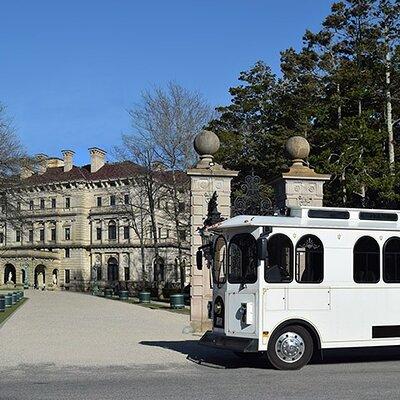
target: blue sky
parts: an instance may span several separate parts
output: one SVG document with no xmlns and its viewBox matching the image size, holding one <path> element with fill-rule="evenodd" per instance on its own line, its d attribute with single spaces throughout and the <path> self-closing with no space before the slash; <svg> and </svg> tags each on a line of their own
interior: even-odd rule
<svg viewBox="0 0 400 400">
<path fill-rule="evenodd" d="M 279 52 L 290 46 L 300 48 L 305 28 L 316 30 L 329 11 L 331 0 L 122 0 L 3 0 L 0 6 L 1 17 L 0 32 L 0 101 L 6 104 L 22 141 L 30 154 L 43 153 L 53 156 L 60 156 L 60 150 L 68 148 L 76 151 L 75 164 L 88 163 L 88 148 L 95 146 L 109 150 L 120 142 L 120 134 L 130 132 L 130 124 L 126 110 L 139 100 L 140 92 L 154 84 L 161 85 L 173 80 L 188 88 L 200 91 L 213 106 L 229 103 L 228 88 L 237 84 L 239 72 L 247 69 L 260 59 L 268 63 L 275 72 L 279 71 Z"/>
</svg>

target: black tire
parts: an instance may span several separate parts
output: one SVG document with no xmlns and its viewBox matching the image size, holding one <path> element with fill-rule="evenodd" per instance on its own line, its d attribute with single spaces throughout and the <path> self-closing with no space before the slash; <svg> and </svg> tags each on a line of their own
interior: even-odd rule
<svg viewBox="0 0 400 400">
<path fill-rule="evenodd" d="M 296 370 L 301 368 L 309 362 L 313 354 L 313 340 L 308 330 L 302 326 L 296 325 L 288 325 L 277 330 L 273 333 L 269 341 L 268 346 L 267 355 L 270 362 L 276 369 L 285 370 Z"/>
</svg>

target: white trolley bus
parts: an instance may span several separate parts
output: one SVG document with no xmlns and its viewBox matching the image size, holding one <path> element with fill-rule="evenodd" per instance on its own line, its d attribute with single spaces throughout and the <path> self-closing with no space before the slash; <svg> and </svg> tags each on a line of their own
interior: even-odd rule
<svg viewBox="0 0 400 400">
<path fill-rule="evenodd" d="M 355 209 L 321 208 L 292 208 L 288 216 L 236 216 L 212 227 L 211 263 L 213 282 L 213 299 L 209 306 L 209 315 L 213 323 L 213 330 L 205 333 L 200 343 L 205 345 L 232 350 L 239 353 L 265 352 L 273 366 L 279 369 L 298 369 L 308 363 L 315 351 L 334 348 L 400 345 L 400 234 L 399 211 Z"/>
</svg>

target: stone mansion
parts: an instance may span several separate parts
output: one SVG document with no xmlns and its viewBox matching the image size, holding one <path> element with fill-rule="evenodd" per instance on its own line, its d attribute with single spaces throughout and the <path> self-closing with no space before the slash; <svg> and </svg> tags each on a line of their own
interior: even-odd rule
<svg viewBox="0 0 400 400">
<path fill-rule="evenodd" d="M 73 165 L 74 151 L 62 150 L 63 158 L 50 158 L 44 155 L 38 155 L 38 169 L 34 172 L 26 170 L 21 172 L 22 183 L 18 205 L 22 221 L 13 224 L 3 216 L 0 228 L 0 284 L 28 284 L 32 286 L 61 287 L 67 290 L 86 290 L 93 279 L 105 286 L 123 282 L 139 283 L 144 279 L 151 284 L 155 279 L 154 243 L 151 230 L 146 228 L 142 243 L 132 224 L 128 205 L 131 198 L 137 195 L 135 178 L 138 174 L 138 166 L 130 162 L 106 163 L 106 153 L 98 148 L 90 148 L 90 164 L 80 167 Z M 177 265 L 178 249 L 176 224 L 165 216 L 164 207 L 168 205 L 159 200 L 156 206 L 156 213 L 159 255 L 158 281 L 179 283 L 181 279 L 189 280 L 190 264 L 188 235 L 185 229 L 178 232 L 184 257 L 187 262 L 183 275 Z M 142 249 L 145 257 L 145 272 L 142 263 Z M 182 208 L 186 203 L 186 197 L 182 202 Z"/>
</svg>

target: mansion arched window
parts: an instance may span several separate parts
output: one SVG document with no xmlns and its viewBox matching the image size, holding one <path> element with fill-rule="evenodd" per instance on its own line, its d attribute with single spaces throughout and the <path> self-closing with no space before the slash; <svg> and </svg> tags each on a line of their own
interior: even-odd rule
<svg viewBox="0 0 400 400">
<path fill-rule="evenodd" d="M 108 225 L 108 239 L 111 240 L 116 240 L 117 236 L 117 232 L 116 223 L 115 221 L 110 221 Z"/>
<path fill-rule="evenodd" d="M 298 242 L 296 246 L 296 281 L 300 283 L 321 283 L 323 279 L 324 251 L 323 245 L 320 239 L 314 235 L 304 235 Z"/>
<path fill-rule="evenodd" d="M 368 236 L 363 236 L 357 240 L 353 250 L 353 278 L 356 283 L 377 283 L 380 279 L 380 249 L 376 240 Z"/>
</svg>

